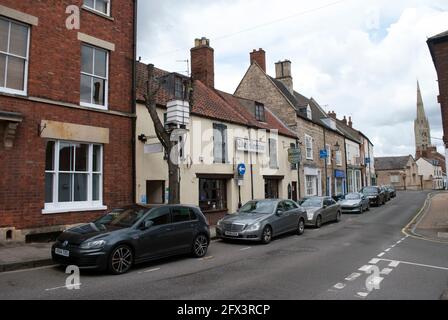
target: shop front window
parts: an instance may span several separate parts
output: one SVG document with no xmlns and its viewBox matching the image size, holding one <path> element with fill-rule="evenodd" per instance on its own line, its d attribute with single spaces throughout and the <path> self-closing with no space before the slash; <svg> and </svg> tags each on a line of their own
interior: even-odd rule
<svg viewBox="0 0 448 320">
<path fill-rule="evenodd" d="M 204 211 L 223 210 L 227 210 L 227 194 L 226 189 L 227 181 L 224 179 L 200 179 L 199 186 L 199 205 L 201 210 Z"/>
</svg>

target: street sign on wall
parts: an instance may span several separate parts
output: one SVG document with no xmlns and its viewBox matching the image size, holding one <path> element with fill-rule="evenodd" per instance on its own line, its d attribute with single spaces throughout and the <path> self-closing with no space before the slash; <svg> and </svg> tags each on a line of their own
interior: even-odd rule
<svg viewBox="0 0 448 320">
<path fill-rule="evenodd" d="M 328 154 L 327 150 L 323 149 L 325 150 L 320 150 L 320 157 L 321 159 L 325 159 L 328 158 Z"/>
<path fill-rule="evenodd" d="M 297 164 L 301 162 L 301 153 L 300 148 L 291 148 L 289 149 L 288 150 L 288 159 L 289 163 L 293 164 Z"/>
</svg>

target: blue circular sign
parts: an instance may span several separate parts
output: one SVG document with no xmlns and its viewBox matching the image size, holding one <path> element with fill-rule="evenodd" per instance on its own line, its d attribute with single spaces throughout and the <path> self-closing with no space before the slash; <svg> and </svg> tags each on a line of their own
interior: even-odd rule
<svg viewBox="0 0 448 320">
<path fill-rule="evenodd" d="M 245 175 L 246 171 L 246 167 L 245 164 L 239 164 L 237 168 L 238 174 L 242 176 Z"/>
</svg>

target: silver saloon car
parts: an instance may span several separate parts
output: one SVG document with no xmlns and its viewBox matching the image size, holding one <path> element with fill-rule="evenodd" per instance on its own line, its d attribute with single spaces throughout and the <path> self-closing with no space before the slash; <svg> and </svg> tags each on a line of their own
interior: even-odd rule
<svg viewBox="0 0 448 320">
<path fill-rule="evenodd" d="M 369 199 L 367 197 L 360 193 L 350 193 L 345 196 L 345 198 L 339 201 L 343 213 L 350 213 L 357 212 L 362 213 L 365 211 L 371 210 L 370 209 Z"/>
<path fill-rule="evenodd" d="M 219 221 L 216 230 L 217 237 L 224 239 L 235 239 L 255 241 L 260 241 L 265 244 L 269 243 L 273 237 L 286 233 L 295 231 L 299 235 L 304 233 L 306 218 L 306 212 L 295 202 L 291 200 L 255 200 L 247 202 L 237 213 L 228 215 Z"/>
<path fill-rule="evenodd" d="M 302 207 L 306 210 L 307 214 L 307 226 L 313 226 L 319 228 L 325 223 L 333 221 L 339 222 L 341 219 L 341 208 L 339 204 L 334 200 L 330 197 L 313 197 L 309 198 L 302 203 Z"/>
</svg>

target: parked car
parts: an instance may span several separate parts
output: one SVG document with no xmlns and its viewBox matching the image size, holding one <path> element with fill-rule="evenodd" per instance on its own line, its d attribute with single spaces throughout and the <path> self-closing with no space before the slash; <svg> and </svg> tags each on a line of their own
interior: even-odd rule
<svg viewBox="0 0 448 320">
<path fill-rule="evenodd" d="M 366 211 L 370 210 L 370 205 L 369 200 L 364 194 L 358 193 L 349 193 L 343 199 L 339 201 L 341 208 L 342 213 L 348 213 L 357 212 L 362 213 Z"/>
<path fill-rule="evenodd" d="M 370 205 L 380 206 L 386 203 L 386 196 L 384 192 L 380 187 L 376 186 L 369 186 L 371 187 L 366 187 L 361 190 L 361 194 L 362 193 L 369 199 Z"/>
<path fill-rule="evenodd" d="M 236 214 L 227 215 L 222 219 L 218 221 L 216 231 L 218 237 L 222 239 L 237 239 L 255 241 L 260 241 L 265 244 L 269 243 L 273 237 L 286 233 L 294 231 L 300 235 L 304 233 L 306 220 L 306 211 L 295 202 L 291 200 L 278 200 L 256 200 L 247 202 Z"/>
<path fill-rule="evenodd" d="M 313 226 L 319 228 L 325 223 L 333 221 L 339 222 L 341 219 L 341 208 L 340 204 L 330 197 L 313 197 L 306 200 L 301 206 L 306 210 L 307 216 L 307 225 Z"/>
<path fill-rule="evenodd" d="M 397 195 L 396 190 L 393 186 L 389 185 L 385 187 L 389 190 L 389 191 L 391 198 L 395 198 Z"/>
<path fill-rule="evenodd" d="M 385 193 L 386 202 L 389 202 L 391 199 L 391 194 L 389 189 L 385 186 L 381 186 L 382 191 L 383 189 L 384 195 Z"/>
<path fill-rule="evenodd" d="M 302 198 L 298 201 L 299 206 L 300 205 L 301 206 L 304 202 L 310 198 L 313 198 L 311 197 L 304 197 Z"/>
<path fill-rule="evenodd" d="M 197 207 L 180 205 L 152 206 L 134 205 L 114 210 L 108 214 L 93 222 L 70 229 L 62 233 L 58 238 L 51 251 L 54 262 L 64 265 L 75 265 L 81 268 L 108 270 L 114 274 L 124 274 L 135 264 L 168 256 L 190 253 L 196 257 L 202 257 L 206 255 L 210 240 L 209 226 L 201 210 Z"/>
<path fill-rule="evenodd" d="M 343 200 L 345 197 L 345 195 L 341 193 L 341 194 L 334 195 L 332 198 L 337 202 Z"/>
</svg>

